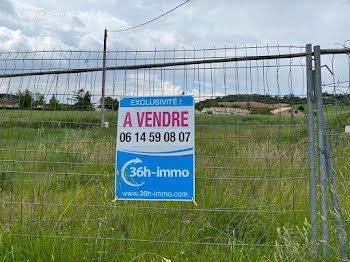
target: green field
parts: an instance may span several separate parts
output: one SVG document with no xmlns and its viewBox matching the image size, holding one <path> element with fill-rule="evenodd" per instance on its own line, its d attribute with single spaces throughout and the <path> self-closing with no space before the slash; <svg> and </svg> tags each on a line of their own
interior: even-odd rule
<svg viewBox="0 0 350 262">
<path fill-rule="evenodd" d="M 196 115 L 196 197 L 197 207 L 194 203 L 174 202 L 112 201 L 114 197 L 114 179 L 117 112 L 106 111 L 106 121 L 110 121 L 110 128 L 99 128 L 99 112 L 1 110 L 0 115 L 0 254 L 4 261 L 93 261 L 264 261 L 306 261 L 312 259 L 309 238 L 310 230 L 307 145 L 307 119 L 261 115 Z M 327 119 L 330 142 L 333 147 L 333 166 L 347 233 L 350 233 L 350 140 L 343 130 L 350 116 L 346 109 L 339 114 L 330 113 Z M 330 221 L 330 260 L 339 260 L 334 223 Z M 318 260 L 322 261 L 320 243 Z M 318 227 L 320 237 L 320 215 Z M 330 211 L 330 220 L 334 217 Z"/>
</svg>

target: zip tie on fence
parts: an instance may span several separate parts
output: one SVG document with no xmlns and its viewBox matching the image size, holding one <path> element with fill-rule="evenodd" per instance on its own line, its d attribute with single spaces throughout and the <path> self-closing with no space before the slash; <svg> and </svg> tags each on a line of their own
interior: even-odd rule
<svg viewBox="0 0 350 262">
<path fill-rule="evenodd" d="M 322 67 L 326 67 L 331 74 L 331 75 L 335 75 L 334 74 L 329 67 L 325 64 L 326 65 L 320 66 Z"/>
<path fill-rule="evenodd" d="M 118 199 L 118 197 L 116 197 L 110 202 L 112 203 L 116 202 Z"/>
<path fill-rule="evenodd" d="M 198 206 L 195 200 L 195 198 L 193 198 L 191 199 L 195 206 L 197 207 Z"/>
</svg>

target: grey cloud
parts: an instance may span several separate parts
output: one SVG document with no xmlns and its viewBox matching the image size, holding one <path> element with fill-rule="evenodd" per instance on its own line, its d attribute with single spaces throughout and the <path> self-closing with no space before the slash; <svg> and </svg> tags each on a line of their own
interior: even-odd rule
<svg viewBox="0 0 350 262">
<path fill-rule="evenodd" d="M 120 33 L 108 33 L 108 48 L 113 49 L 135 48 L 140 49 L 195 47 L 201 48 L 212 47 L 276 44 L 303 45 L 307 43 L 320 44 L 324 47 L 333 47 L 335 42 L 343 42 L 349 38 L 350 28 L 346 27 L 350 6 L 341 0 L 331 2 L 323 0 L 319 1 L 311 0 L 306 2 L 301 0 L 291 1 L 259 1 L 249 0 L 245 1 L 203 0 L 192 0 L 184 6 L 150 24 L 131 31 Z M 56 42 L 62 42 L 76 48 L 102 48 L 103 36 L 103 29 L 120 29 L 136 25 L 155 17 L 174 6 L 173 2 L 152 0 L 132 2 L 128 1 L 100 1 L 96 4 L 80 0 L 74 1 L 63 0 L 58 3 L 52 3 L 48 6 L 47 2 L 29 0 L 25 5 L 16 0 L 16 11 L 21 14 L 14 25 L 9 26 L 9 22 L 1 23 L 12 30 L 20 29 L 25 35 L 33 36 L 40 34 L 58 38 Z M 68 10 L 68 17 L 64 18 L 51 17 L 42 23 L 33 20 L 33 10 L 42 6 L 49 11 Z M 17 14 L 9 0 L 0 0 L 0 9 L 8 14 Z M 25 12 L 26 7 L 29 11 Z"/>
<path fill-rule="evenodd" d="M 14 17 L 18 16 L 17 15 L 12 4 L 9 0 L 0 0 L 0 13 L 1 13 Z"/>
<path fill-rule="evenodd" d="M 72 22 L 74 27 L 84 27 L 85 25 L 78 17 L 74 16 L 73 15 Z"/>
</svg>

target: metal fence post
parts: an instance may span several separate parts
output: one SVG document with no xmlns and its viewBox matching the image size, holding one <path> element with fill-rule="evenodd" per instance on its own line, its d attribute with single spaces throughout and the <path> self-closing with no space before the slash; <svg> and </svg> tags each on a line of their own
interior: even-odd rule
<svg viewBox="0 0 350 262">
<path fill-rule="evenodd" d="M 322 88 L 321 75 L 321 57 L 320 46 L 315 46 L 314 49 L 315 73 L 315 79 L 314 77 L 315 85 L 316 108 L 317 116 L 317 124 L 318 144 L 319 166 L 319 177 L 320 189 L 321 219 L 322 239 L 322 243 L 323 257 L 327 262 L 328 258 L 328 218 L 327 195 L 327 186 L 326 169 L 325 148 L 325 144 L 324 140 L 325 136 L 324 118 L 323 111 Z"/>
<path fill-rule="evenodd" d="M 105 127 L 104 115 L 105 107 L 105 84 L 106 72 L 107 71 L 103 70 L 102 75 L 102 85 L 101 104 L 101 115 L 100 124 L 101 128 L 104 127 Z M 107 39 L 107 29 L 105 29 L 104 34 L 104 42 L 103 61 L 103 67 L 105 70 L 106 64 L 106 57 Z"/>
<path fill-rule="evenodd" d="M 339 204 L 336 186 L 334 182 L 334 177 L 332 164 L 330 152 L 330 150 L 326 129 L 325 132 L 325 149 L 326 163 L 326 167 L 329 185 L 330 189 L 330 193 L 332 204 L 333 209 L 335 217 L 335 221 L 337 238 L 339 243 L 339 247 L 340 257 L 342 261 L 346 261 L 348 259 L 347 258 L 344 227 L 342 217 L 342 213 Z"/>
<path fill-rule="evenodd" d="M 308 131 L 308 147 L 309 169 L 309 190 L 310 212 L 311 236 L 313 256 L 314 261 L 316 259 L 317 251 L 317 234 L 316 205 L 316 183 L 315 160 L 315 150 L 314 119 L 314 75 L 312 67 L 312 45 L 309 43 L 306 47 L 306 64 L 307 86 L 307 109 Z"/>
</svg>

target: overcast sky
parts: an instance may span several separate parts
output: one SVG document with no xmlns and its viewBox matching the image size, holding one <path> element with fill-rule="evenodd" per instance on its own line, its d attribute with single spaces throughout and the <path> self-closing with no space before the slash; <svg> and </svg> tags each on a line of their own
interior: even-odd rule
<svg viewBox="0 0 350 262">
<path fill-rule="evenodd" d="M 278 48 L 273 50 L 270 46 L 304 46 L 308 43 L 326 48 L 340 47 L 337 43 L 343 43 L 350 38 L 349 16 L 350 10 L 350 0 L 326 1 L 319 1 L 248 0 L 244 1 L 212 0 L 193 0 L 154 22 L 127 32 L 110 32 L 135 26 L 156 17 L 182 3 L 184 1 L 146 0 L 114 1 L 76 0 L 46 1 L 0 0 L 0 51 L 55 50 L 102 50 L 104 29 L 109 29 L 107 46 L 108 50 L 129 50 L 190 49 L 255 46 L 269 46 L 258 52 L 279 52 L 302 52 L 302 49 Z M 193 71 L 167 71 L 145 71 L 129 72 L 127 76 L 122 72 L 110 72 L 107 76 L 106 92 L 110 95 L 128 95 L 181 94 L 181 93 L 201 95 L 203 99 L 208 96 L 242 93 L 260 93 L 305 95 L 305 68 L 300 66 L 304 60 L 295 59 L 280 61 L 263 61 L 247 64 L 243 62 L 238 65 L 243 68 L 228 72 L 216 69 L 214 78 L 210 79 L 211 72 L 208 68 L 199 71 L 201 75 L 196 76 Z M 17 70 L 49 69 L 59 65 L 46 61 L 40 61 L 21 64 L 21 55 L 13 54 L 7 57 L 7 63 L 0 66 L 11 72 Z M 333 68 L 331 57 L 323 59 L 323 63 L 328 65 L 335 72 L 333 76 L 326 71 L 323 75 L 324 82 L 349 81 L 350 74 L 349 61 L 345 55 Z M 71 60 L 59 61 L 60 68 L 95 67 L 101 66 L 99 59 L 92 60 L 89 52 L 90 59 L 81 58 L 81 53 L 65 54 L 67 56 L 79 56 L 78 65 L 72 64 Z M 65 93 L 74 91 L 67 89 L 66 79 L 60 76 L 60 82 L 55 90 L 48 88 L 48 81 L 36 86 L 37 90 L 48 95 L 59 92 Z M 18 84 L 12 80 L 11 86 L 5 81 L 0 84 L 0 92 L 18 92 Z M 100 72 L 95 82 L 89 81 L 92 94 L 100 95 Z M 205 56 L 236 56 L 232 48 L 226 55 L 225 51 L 206 52 Z M 268 72 L 263 68 L 270 62 L 276 64 Z M 32 80 L 27 78 L 28 84 L 23 83 L 20 88 L 31 87 Z M 143 53 L 140 57 L 150 56 L 152 63 L 153 53 Z M 244 68 L 254 66 L 260 67 L 257 71 Z M 128 58 L 136 57 L 135 53 L 128 52 Z M 242 49 L 239 55 L 246 55 L 247 49 Z M 187 51 L 186 57 L 192 59 L 193 55 Z M 125 59 L 125 63 L 135 63 L 135 61 Z M 204 54 L 196 51 L 196 58 Z M 15 64 L 10 63 L 15 56 L 17 60 Z M 184 57 L 180 51 L 175 56 Z M 255 55 L 256 50 L 248 49 Z M 147 61 L 137 60 L 141 64 Z M 28 60 L 31 55 L 24 55 Z M 57 56 L 63 56 L 58 51 Z"/>
<path fill-rule="evenodd" d="M 108 49 L 143 49 L 193 47 L 199 48 L 214 47 L 275 44 L 286 45 L 305 45 L 306 43 L 319 44 L 324 48 L 334 47 L 334 43 L 342 43 L 350 38 L 349 16 L 350 10 L 350 0 L 337 0 L 329 1 L 311 0 L 307 1 L 259 0 L 236 1 L 222 0 L 190 0 L 188 3 L 166 16 L 152 23 L 137 29 L 127 32 L 109 34 L 108 43 Z M 183 2 L 184 1 L 138 0 L 116 0 L 112 1 L 78 0 L 44 1 L 0 0 L 1 23 L 0 32 L 0 45 L 2 50 L 63 49 L 87 49 L 94 50 L 103 48 L 103 32 L 105 28 L 109 30 L 117 30 L 136 25 L 153 18 Z"/>
</svg>

